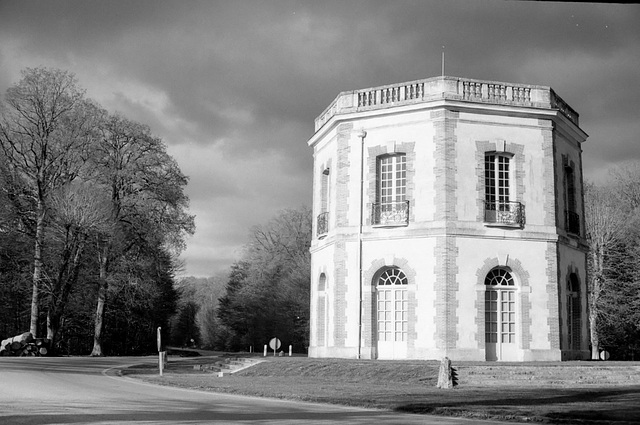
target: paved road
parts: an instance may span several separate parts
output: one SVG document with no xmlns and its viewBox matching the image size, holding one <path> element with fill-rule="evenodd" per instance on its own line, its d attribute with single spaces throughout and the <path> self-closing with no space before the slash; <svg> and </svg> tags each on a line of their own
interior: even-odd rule
<svg viewBox="0 0 640 425">
<path fill-rule="evenodd" d="M 2 357 L 0 361 L 0 424 L 182 424 L 408 424 L 469 424 L 479 422 L 470 420 L 402 414 L 366 409 L 238 396 L 164 387 L 144 383 L 131 379 L 114 376 L 113 369 L 129 364 L 155 361 L 155 358 L 101 358 L 79 357 L 49 358 L 12 358 Z"/>
</svg>

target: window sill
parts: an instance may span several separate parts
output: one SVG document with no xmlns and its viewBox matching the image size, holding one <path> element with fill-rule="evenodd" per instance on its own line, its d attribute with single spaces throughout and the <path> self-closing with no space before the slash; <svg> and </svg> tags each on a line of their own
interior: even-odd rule
<svg viewBox="0 0 640 425">
<path fill-rule="evenodd" d="M 500 228 L 521 229 L 525 226 L 519 223 L 501 223 L 489 222 L 485 222 L 483 223 L 485 227 Z"/>
<path fill-rule="evenodd" d="M 407 227 L 408 225 L 408 223 L 387 223 L 383 224 L 372 224 L 372 227 L 375 228 L 388 228 Z"/>
</svg>

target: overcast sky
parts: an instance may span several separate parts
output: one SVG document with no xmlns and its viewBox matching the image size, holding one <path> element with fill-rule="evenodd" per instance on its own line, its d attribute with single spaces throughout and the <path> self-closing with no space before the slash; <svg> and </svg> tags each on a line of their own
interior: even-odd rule
<svg viewBox="0 0 640 425">
<path fill-rule="evenodd" d="M 190 181 L 187 189 L 197 228 L 183 255 L 187 275 L 210 276 L 226 270 L 239 257 L 251 226 L 266 222 L 280 210 L 310 204 L 312 153 L 306 142 L 313 135 L 313 120 L 342 91 L 440 76 L 442 45 L 446 52 L 446 75 L 550 86 L 579 113 L 581 126 L 590 136 L 584 147 L 584 169 L 587 180 L 601 181 L 620 160 L 640 158 L 640 5 L 623 5 L 485 0 L 397 1 L 314 0 L 302 1 L 131 1 L 61 1 L 0 0 L 0 94 L 20 79 L 20 71 L 26 67 L 47 66 L 73 71 L 89 96 L 110 111 L 149 125 L 153 133 L 163 138 Z"/>
</svg>

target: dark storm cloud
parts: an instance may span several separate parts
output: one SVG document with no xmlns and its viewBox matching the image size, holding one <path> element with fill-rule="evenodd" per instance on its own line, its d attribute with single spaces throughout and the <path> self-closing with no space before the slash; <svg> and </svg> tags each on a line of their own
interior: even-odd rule
<svg viewBox="0 0 640 425">
<path fill-rule="evenodd" d="M 0 88 L 3 92 L 25 66 L 49 65 L 76 72 L 89 94 L 112 111 L 117 110 L 131 118 L 146 123 L 167 142 L 190 181 L 189 192 L 199 228 L 186 253 L 188 271 L 195 274 L 211 274 L 218 265 L 229 263 L 245 239 L 250 226 L 268 220 L 277 210 L 310 202 L 312 156 L 306 142 L 313 132 L 313 121 L 340 92 L 440 75 L 442 46 L 446 49 L 446 75 L 551 86 L 581 114 L 581 125 L 591 137 L 584 147 L 585 171 L 588 178 L 600 177 L 621 159 L 638 158 L 640 63 L 640 5 L 480 0 L 416 1 L 155 1 L 77 1 L 0 1 Z"/>
</svg>

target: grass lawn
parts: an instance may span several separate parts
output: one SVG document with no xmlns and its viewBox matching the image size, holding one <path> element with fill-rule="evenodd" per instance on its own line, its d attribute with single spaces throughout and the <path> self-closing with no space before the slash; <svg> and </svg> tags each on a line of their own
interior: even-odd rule
<svg viewBox="0 0 640 425">
<path fill-rule="evenodd" d="M 485 387 L 460 385 L 450 391 L 435 388 L 440 363 L 423 361 L 382 361 L 273 357 L 264 362 L 234 374 L 218 377 L 214 374 L 194 370 L 192 365 L 211 363 L 216 359 L 198 358 L 170 362 L 162 377 L 158 376 L 157 368 L 148 366 L 134 367 L 124 371 L 126 375 L 154 383 L 208 391 L 367 407 L 407 412 L 524 422 L 580 424 L 610 423 L 621 424 L 640 424 L 640 383 L 636 386 L 580 387 Z"/>
</svg>

